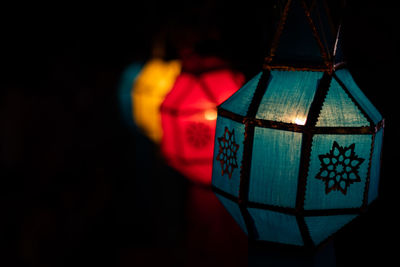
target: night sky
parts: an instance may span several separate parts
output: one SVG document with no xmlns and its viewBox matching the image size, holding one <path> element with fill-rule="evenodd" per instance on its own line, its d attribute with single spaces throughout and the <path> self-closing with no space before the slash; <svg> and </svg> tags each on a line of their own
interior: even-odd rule
<svg viewBox="0 0 400 267">
<path fill-rule="evenodd" d="M 199 36 L 201 48 L 224 57 L 249 79 L 259 72 L 272 35 L 276 14 L 272 11 L 273 1 L 245 1 L 239 4 L 210 1 L 155 1 L 133 2 L 127 6 L 95 3 L 91 6 L 61 4 L 3 7 L 0 18 L 1 23 L 0 160 L 0 262 L 5 266 L 242 266 L 247 263 L 247 243 L 244 234 L 207 189 L 196 187 L 165 164 L 157 148 L 142 136 L 126 127 L 119 113 L 117 91 L 120 75 L 126 66 L 135 61 L 145 61 L 150 58 L 154 41 L 161 32 L 168 36 L 166 54 L 171 58 L 177 55 L 176 48 L 185 44 L 185 30 L 190 29 Z M 339 233 L 335 241 L 338 266 L 361 266 L 373 262 L 387 267 L 397 257 L 400 220 L 396 214 L 399 209 L 398 138 L 399 133 L 398 60 L 399 36 L 396 24 L 400 8 L 369 0 L 360 5 L 350 0 L 344 19 L 344 50 L 354 79 L 386 119 L 380 198 L 368 211 Z"/>
</svg>

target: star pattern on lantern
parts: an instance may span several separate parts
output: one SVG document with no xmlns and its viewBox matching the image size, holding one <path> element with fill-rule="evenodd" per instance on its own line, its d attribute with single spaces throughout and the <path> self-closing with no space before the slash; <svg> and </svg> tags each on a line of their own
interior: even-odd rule
<svg viewBox="0 0 400 267">
<path fill-rule="evenodd" d="M 220 162 L 222 171 L 222 175 L 227 174 L 230 179 L 232 176 L 233 170 L 238 167 L 236 155 L 239 148 L 239 144 L 236 144 L 235 139 L 234 128 L 231 133 L 228 128 L 229 127 L 225 127 L 225 130 L 223 136 L 217 138 L 218 140 L 219 146 L 219 150 L 218 154 L 216 158 Z"/>
<path fill-rule="evenodd" d="M 360 182 L 361 180 L 358 171 L 359 167 L 365 159 L 358 157 L 354 151 L 355 147 L 354 143 L 347 147 L 338 146 L 340 145 L 334 140 L 332 148 L 328 154 L 322 155 L 318 155 L 321 163 L 321 167 L 319 172 L 315 177 L 325 182 L 326 187 L 324 192 L 327 194 L 332 191 L 339 191 L 346 195 L 349 186 L 355 182 Z"/>
<path fill-rule="evenodd" d="M 186 133 L 187 139 L 189 144 L 198 149 L 204 148 L 205 147 L 211 143 L 212 137 L 212 131 L 210 127 L 203 123 L 199 122 L 191 122 L 193 123 L 189 123 L 186 129 Z"/>
</svg>

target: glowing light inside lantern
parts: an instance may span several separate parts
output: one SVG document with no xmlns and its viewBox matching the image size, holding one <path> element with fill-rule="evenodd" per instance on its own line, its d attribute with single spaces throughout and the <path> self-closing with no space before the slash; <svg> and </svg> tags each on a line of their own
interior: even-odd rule
<svg viewBox="0 0 400 267">
<path fill-rule="evenodd" d="M 205 111 L 204 114 L 204 118 L 207 120 L 216 120 L 217 118 L 217 111 L 214 109 L 209 109 Z"/>
<path fill-rule="evenodd" d="M 296 117 L 294 121 L 296 123 L 294 124 L 301 125 L 305 125 L 306 119 L 305 117 Z"/>
</svg>

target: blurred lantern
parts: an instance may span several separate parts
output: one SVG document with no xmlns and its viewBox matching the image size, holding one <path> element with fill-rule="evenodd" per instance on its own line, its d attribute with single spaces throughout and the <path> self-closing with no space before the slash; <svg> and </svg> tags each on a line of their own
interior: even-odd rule
<svg viewBox="0 0 400 267">
<path fill-rule="evenodd" d="M 215 130 L 217 114 L 216 107 L 240 88 L 244 81 L 244 76 L 240 73 L 234 71 L 227 67 L 226 63 L 217 57 L 204 57 L 193 55 L 182 59 L 183 71 L 178 77 L 173 88 L 166 98 L 161 107 L 162 125 L 164 133 L 161 145 L 162 151 L 170 165 L 187 177 L 193 181 L 205 184 L 211 184 L 213 141 Z"/>
<path fill-rule="evenodd" d="M 181 68 L 180 62 L 176 60 L 166 61 L 156 58 L 149 61 L 145 64 L 136 80 L 132 91 L 133 113 L 135 123 L 143 132 L 149 138 L 156 143 L 160 142 L 162 135 L 160 111 L 159 112 L 160 106 L 166 95 L 172 88 L 177 76 L 179 75 Z"/>
<path fill-rule="evenodd" d="M 269 55 L 266 59 L 263 71 L 252 79 L 219 107 L 215 140 L 212 183 L 214 191 L 226 208 L 252 241 L 263 241 L 309 247 L 316 247 L 355 218 L 377 197 L 384 122 L 380 114 L 358 87 L 342 61 L 341 50 L 340 27 L 335 36 L 327 19 L 327 10 L 322 8 L 320 1 L 313 1 L 313 6 L 307 6 L 306 1 L 295 1 L 287 0 Z"/>
<path fill-rule="evenodd" d="M 131 92 L 135 81 L 142 68 L 142 63 L 135 62 L 126 67 L 121 76 L 120 81 L 118 88 L 118 99 L 120 111 L 121 116 L 124 124 L 134 129 L 135 125 L 133 119 L 133 114 L 132 103 Z"/>
</svg>

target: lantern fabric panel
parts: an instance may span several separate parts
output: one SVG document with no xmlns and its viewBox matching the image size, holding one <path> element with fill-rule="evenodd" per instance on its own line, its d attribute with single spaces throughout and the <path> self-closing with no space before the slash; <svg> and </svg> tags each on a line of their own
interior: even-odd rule
<svg viewBox="0 0 400 267">
<path fill-rule="evenodd" d="M 212 95 L 213 102 L 220 104 L 234 94 L 244 83 L 244 79 L 243 75 L 239 75 L 236 73 L 228 69 L 222 69 L 218 70 L 210 71 L 202 75 L 202 79 L 199 80 L 205 90 L 209 90 L 208 94 Z M 220 88 L 218 93 L 210 88 Z"/>
<path fill-rule="evenodd" d="M 188 161 L 204 161 L 206 160 L 211 162 L 212 156 L 210 152 L 212 150 L 214 131 L 216 124 L 216 120 L 204 120 L 204 113 L 200 112 L 186 116 L 180 116 L 178 120 L 177 129 L 182 135 L 181 136 L 179 142 L 184 142 L 188 145 L 183 146 L 178 157 L 181 157 Z"/>
<path fill-rule="evenodd" d="M 370 179 L 369 185 L 368 200 L 368 204 L 370 203 L 377 198 L 378 194 L 379 184 L 380 173 L 381 157 L 383 141 L 383 134 L 384 130 L 382 129 L 375 134 L 373 152 L 371 160 Z"/>
<path fill-rule="evenodd" d="M 330 87 L 322 107 L 316 126 L 319 127 L 358 127 L 369 126 L 369 122 L 367 119 L 353 102 L 336 80 L 332 79 Z"/>
<path fill-rule="evenodd" d="M 216 194 L 219 200 L 226 209 L 237 223 L 238 223 L 239 227 L 248 235 L 246 225 L 239 207 L 237 203 L 229 199 L 224 197 L 219 194 Z"/>
<path fill-rule="evenodd" d="M 173 88 L 168 94 L 161 106 L 162 120 L 162 126 L 164 130 L 164 135 L 161 144 L 161 148 L 164 155 L 167 160 L 174 168 L 185 176 L 193 181 L 204 184 L 211 184 L 213 158 L 212 157 L 217 115 L 216 107 L 238 90 L 244 80 L 244 76 L 225 67 L 220 68 L 194 72 L 183 71 L 177 78 Z"/>
<path fill-rule="evenodd" d="M 349 71 L 346 69 L 340 69 L 335 72 L 335 73 L 338 78 L 346 87 L 349 92 L 362 109 L 370 118 L 372 120 L 374 124 L 378 124 L 382 119 L 382 116 L 372 103 L 370 101 L 360 89 L 357 85 Z"/>
<path fill-rule="evenodd" d="M 242 116 L 246 116 L 248 108 L 254 93 L 255 89 L 256 88 L 261 76 L 262 72 L 261 72 L 255 76 L 236 92 L 224 102 L 220 105 L 220 107 L 226 110 L 235 111 L 236 114 L 238 114 Z"/>
<path fill-rule="evenodd" d="M 121 115 L 125 124 L 135 128 L 135 126 L 133 119 L 133 111 L 131 95 L 132 88 L 134 83 L 142 68 L 142 64 L 137 62 L 136 62 L 129 65 L 123 72 L 121 76 L 120 81 L 118 88 L 118 97 Z"/>
<path fill-rule="evenodd" d="M 311 237 L 312 241 L 317 245 L 319 244 L 328 238 L 333 234 L 342 228 L 358 216 L 350 213 L 349 215 L 342 215 L 320 216 L 315 216 L 305 217 L 304 219 Z"/>
<path fill-rule="evenodd" d="M 194 75 L 189 73 L 183 73 L 179 75 L 174 85 L 174 89 L 177 88 L 186 88 L 186 90 L 172 90 L 168 95 L 163 104 L 163 108 L 173 109 L 188 112 L 194 112 L 203 111 L 206 109 L 215 109 L 215 103 L 214 105 L 215 98 L 212 92 L 207 88 L 203 89 L 206 84 L 199 82 L 199 76 Z"/>
<path fill-rule="evenodd" d="M 267 86 L 268 87 L 262 99 L 257 113 L 256 118 L 281 122 L 297 124 L 304 124 L 319 81 L 322 76 L 322 72 L 299 72 L 277 71 L 271 71 L 270 80 Z"/>
<path fill-rule="evenodd" d="M 172 167 L 179 170 L 184 176 L 191 177 L 194 181 L 201 182 L 211 176 L 212 168 L 211 169 L 212 159 L 211 155 L 215 125 L 215 120 L 205 120 L 203 113 L 199 111 L 195 112 L 191 112 L 184 115 L 179 116 L 173 112 L 168 112 L 164 109 L 162 116 L 162 124 L 164 135 L 168 137 L 168 142 L 164 141 L 162 143 L 162 150 L 164 155 L 169 155 L 166 158 L 168 164 Z M 192 152 L 196 150 L 196 154 Z"/>
<path fill-rule="evenodd" d="M 172 61 L 166 62 L 160 59 L 153 59 L 145 64 L 140 74 L 137 78 L 134 85 L 132 93 L 133 110 L 135 122 L 144 133 L 148 137 L 154 142 L 159 143 L 162 135 L 161 120 L 159 111 L 161 104 L 164 99 L 166 94 L 171 90 L 177 76 L 180 72 L 181 66 L 179 61 Z"/>
<path fill-rule="evenodd" d="M 300 160 L 302 137 L 301 133 L 265 128 L 256 127 L 254 132 L 253 155 L 251 166 L 249 192 L 249 201 L 278 206 L 295 208 L 298 182 Z M 280 178 L 285 176 L 285 180 Z M 275 189 L 280 187 L 280 191 Z"/>
<path fill-rule="evenodd" d="M 359 208 L 363 205 L 364 193 L 366 186 L 370 154 L 372 142 L 372 135 L 315 135 L 313 139 L 307 182 L 304 206 L 305 210 L 315 210 L 350 208 Z"/>
<path fill-rule="evenodd" d="M 285 214 L 278 212 L 268 210 L 253 208 L 248 208 L 248 211 L 254 224 L 256 231 L 256 240 L 267 241 L 271 242 L 298 245 L 300 246 L 303 245 L 303 241 L 302 237 L 297 221 L 296 216 Z"/>
<path fill-rule="evenodd" d="M 213 167 L 212 184 L 219 189 L 232 195 L 238 197 L 239 193 L 240 175 L 240 165 L 243 159 L 243 145 L 245 132 L 244 125 L 223 117 L 219 116 L 217 120 L 217 127 L 215 133 L 214 155 L 213 160 Z M 238 149 L 235 151 L 230 150 L 233 147 L 224 147 L 223 143 L 229 138 L 227 131 L 233 135 L 232 142 L 236 144 Z M 231 156 L 235 162 L 229 162 L 228 160 Z M 232 165 L 231 170 L 229 170 L 229 165 Z M 234 164 L 236 161 L 237 165 Z"/>
</svg>

